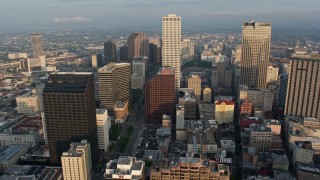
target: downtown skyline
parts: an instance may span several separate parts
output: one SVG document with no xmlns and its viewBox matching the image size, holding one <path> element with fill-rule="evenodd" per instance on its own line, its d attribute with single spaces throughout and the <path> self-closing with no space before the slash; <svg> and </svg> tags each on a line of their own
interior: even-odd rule
<svg viewBox="0 0 320 180">
<path fill-rule="evenodd" d="M 5 32 L 15 30 L 38 30 L 61 29 L 85 29 L 108 28 L 143 27 L 160 27 L 161 23 L 159 20 L 164 14 L 175 13 L 183 18 L 182 28 L 197 28 L 232 29 L 240 29 L 242 22 L 253 20 L 257 21 L 272 22 L 274 29 L 320 29 L 320 20 L 314 17 L 319 17 L 320 13 L 317 8 L 320 4 L 318 0 L 306 0 L 301 8 L 301 1 L 295 0 L 280 0 L 282 1 L 271 0 L 267 2 L 260 0 L 249 0 L 245 1 L 237 0 L 199 0 L 195 1 L 185 0 L 178 0 L 172 1 L 166 0 L 162 1 L 148 0 L 137 0 L 133 2 L 128 0 L 117 1 L 113 0 L 104 1 L 100 0 L 81 0 L 77 1 L 73 0 L 31 0 L 27 1 L 17 0 L 12 1 L 0 2 L 0 13 L 1 17 L 7 17 L 0 19 L 1 28 L 0 31 Z"/>
</svg>

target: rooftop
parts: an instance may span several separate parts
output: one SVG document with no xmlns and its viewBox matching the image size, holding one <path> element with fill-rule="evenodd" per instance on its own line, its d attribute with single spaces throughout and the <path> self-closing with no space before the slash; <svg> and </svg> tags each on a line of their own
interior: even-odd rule
<svg viewBox="0 0 320 180">
<path fill-rule="evenodd" d="M 11 146 L 9 147 L 0 147 L 0 164 L 2 164 L 10 160 L 15 156 L 21 151 L 28 148 L 24 147 L 25 146 Z"/>
<path fill-rule="evenodd" d="M 116 68 L 123 67 L 127 67 L 127 66 L 131 67 L 131 64 L 129 63 L 117 63 L 111 62 L 109 63 L 105 66 L 99 69 L 98 72 L 101 73 L 112 73 Z"/>
<path fill-rule="evenodd" d="M 213 132 L 211 129 L 208 131 L 204 131 L 206 130 L 200 131 L 188 132 L 187 137 L 187 144 L 199 145 L 203 145 L 212 144 L 216 145 L 216 141 L 213 134 Z"/>
<path fill-rule="evenodd" d="M 163 151 L 157 150 L 145 150 L 144 152 L 143 159 L 148 160 L 158 161 L 162 161 L 162 160 L 164 156 L 164 155 Z"/>
<path fill-rule="evenodd" d="M 310 141 L 295 141 L 295 143 L 296 147 L 306 149 L 312 150 L 312 142 Z"/>
<path fill-rule="evenodd" d="M 320 167 L 318 166 L 311 165 L 309 164 L 297 163 L 296 167 L 298 168 L 296 169 L 300 169 L 299 170 L 311 173 L 320 175 Z"/>
<path fill-rule="evenodd" d="M 260 125 L 252 124 L 250 126 L 250 132 L 270 132 L 271 134 L 271 131 L 272 133 L 271 128 L 263 126 L 265 125 Z"/>
<path fill-rule="evenodd" d="M 179 88 L 179 101 L 190 101 L 194 102 L 196 101 L 195 97 L 194 90 L 190 88 Z"/>
<path fill-rule="evenodd" d="M 100 109 L 96 109 L 96 114 L 104 114 L 107 110 L 108 109 L 101 108 Z"/>
<path fill-rule="evenodd" d="M 309 59 L 316 60 L 320 60 L 320 54 L 310 54 L 312 53 L 303 54 L 293 53 L 291 56 L 291 58 L 298 59 Z"/>
<path fill-rule="evenodd" d="M 70 92 L 75 93 L 77 92 L 82 93 L 86 91 L 87 85 L 89 80 L 92 76 L 92 73 L 82 73 L 74 72 L 72 73 L 53 73 L 49 75 L 49 78 L 44 88 L 43 93 L 50 92 Z"/>
<path fill-rule="evenodd" d="M 162 68 L 161 66 L 157 74 L 160 75 L 174 75 L 174 68 L 172 67 L 167 66 L 163 66 Z"/>
<path fill-rule="evenodd" d="M 63 152 L 62 157 L 81 157 L 88 147 L 89 149 L 89 143 L 86 141 L 88 140 L 83 140 L 79 143 L 80 142 L 73 142 L 70 144 L 70 148 L 67 152 Z"/>
</svg>

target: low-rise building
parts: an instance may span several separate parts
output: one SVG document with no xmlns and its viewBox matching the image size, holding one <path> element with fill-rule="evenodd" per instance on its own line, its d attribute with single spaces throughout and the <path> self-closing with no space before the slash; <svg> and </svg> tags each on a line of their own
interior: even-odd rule
<svg viewBox="0 0 320 180">
<path fill-rule="evenodd" d="M 201 103 L 200 102 L 199 107 L 200 120 L 214 120 L 215 118 L 215 108 L 213 103 Z"/>
<path fill-rule="evenodd" d="M 189 88 L 179 88 L 179 104 L 180 106 L 184 106 L 184 116 L 185 120 L 196 120 L 196 115 L 197 105 L 196 98 L 194 92 L 194 90 Z"/>
<path fill-rule="evenodd" d="M 223 150 L 230 152 L 234 154 L 235 152 L 236 147 L 235 142 L 236 141 L 230 140 L 220 140 L 221 148 Z"/>
<path fill-rule="evenodd" d="M 297 179 L 299 180 L 303 180 L 320 179 L 320 167 L 318 166 L 308 164 L 298 163 L 296 165 L 296 169 Z"/>
<path fill-rule="evenodd" d="M 211 103 L 212 99 L 212 92 L 211 88 L 207 87 L 206 86 L 203 90 L 203 98 L 202 102 L 207 103 Z"/>
<path fill-rule="evenodd" d="M 16 97 L 17 107 L 18 113 L 23 113 L 29 115 L 33 115 L 40 111 L 40 106 L 39 97 L 35 94 L 29 91 L 29 92 L 26 93 L 18 96 Z"/>
<path fill-rule="evenodd" d="M 43 134 L 41 121 L 41 117 L 37 116 L 31 117 L 26 117 L 26 116 L 22 119 L 21 119 L 14 124 L 13 124 L 5 129 L 0 134 L 0 146 L 26 146 L 27 148 L 31 148 L 35 147 L 38 143 L 44 140 L 43 138 Z"/>
<path fill-rule="evenodd" d="M 222 124 L 224 123 L 229 124 L 227 123 L 233 122 L 234 113 L 235 103 L 232 99 L 217 98 L 215 102 L 215 120 L 219 123 L 217 124 Z"/>
<path fill-rule="evenodd" d="M 285 150 L 281 149 L 274 149 L 270 150 L 270 151 L 272 158 L 272 168 L 275 169 L 288 170 L 289 168 L 289 161 L 286 155 Z"/>
<path fill-rule="evenodd" d="M 209 179 L 230 180 L 230 170 L 229 166 L 212 161 L 205 158 L 185 157 L 172 157 L 169 159 L 164 159 L 160 168 L 155 168 L 151 170 L 150 175 L 150 179 L 153 180 L 170 179 L 174 180 L 185 179 Z"/>
<path fill-rule="evenodd" d="M 255 147 L 257 153 L 262 152 L 268 152 L 270 149 L 272 133 L 271 128 L 267 127 L 264 126 L 266 125 L 257 125 L 253 124 L 251 125 L 250 126 L 249 141 L 250 147 Z"/>
<path fill-rule="evenodd" d="M 251 116 L 253 112 L 253 104 L 246 99 L 247 100 L 243 100 L 241 101 L 240 110 L 240 114 L 245 114 Z"/>
<path fill-rule="evenodd" d="M 128 113 L 128 105 L 129 107 L 127 100 L 126 102 L 120 101 L 118 101 L 114 107 L 115 119 L 115 123 L 124 123 L 126 120 Z"/>
<path fill-rule="evenodd" d="M 104 175 L 105 179 L 125 179 L 140 180 L 144 179 L 145 162 L 141 160 L 137 160 L 137 158 L 136 157 L 124 156 L 120 156 L 119 159 L 111 160 L 107 163 L 105 173 Z"/>
<path fill-rule="evenodd" d="M 14 165 L 6 170 L 4 175 L 0 176 L 0 179 L 9 180 L 58 180 L 63 180 L 62 169 L 61 167 L 60 167 L 40 166 L 36 165 Z"/>
<path fill-rule="evenodd" d="M 27 147 L 23 146 L 11 146 L 7 147 L 7 146 L 5 147 L 0 147 L 0 172 L 2 173 L 9 168 L 17 163 L 20 157 L 27 153 L 28 150 Z"/>
<path fill-rule="evenodd" d="M 313 159 L 314 151 L 312 148 L 312 144 L 311 141 L 296 141 L 295 144 L 294 149 L 293 147 L 292 162 L 293 164 L 297 164 L 295 163 L 297 162 L 308 164 L 312 164 L 313 163 Z"/>
<path fill-rule="evenodd" d="M 206 154 L 207 153 L 216 153 L 217 151 L 217 144 L 213 134 L 213 131 L 211 130 L 207 131 L 201 131 L 189 133 L 187 135 L 187 152 L 194 153 Z"/>
</svg>

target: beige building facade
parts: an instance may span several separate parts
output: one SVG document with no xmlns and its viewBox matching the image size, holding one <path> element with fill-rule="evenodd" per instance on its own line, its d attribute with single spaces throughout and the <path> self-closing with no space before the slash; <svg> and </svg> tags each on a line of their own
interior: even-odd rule
<svg viewBox="0 0 320 180">
<path fill-rule="evenodd" d="M 268 70 L 270 52 L 271 32 L 271 23 L 261 22 L 244 22 L 242 28 L 242 46 L 241 63 L 241 67 L 240 84 L 245 84 L 251 89 L 259 89 L 266 88 L 267 68 Z"/>
<path fill-rule="evenodd" d="M 175 87 L 177 90 L 180 86 L 181 61 L 181 17 L 180 17 L 175 14 L 169 14 L 166 16 L 162 17 L 162 66 L 170 66 L 174 68 L 175 74 Z"/>
<path fill-rule="evenodd" d="M 70 145 L 70 149 L 66 152 L 63 153 L 61 157 L 62 167 L 64 179 L 73 180 L 73 179 L 78 180 L 87 180 L 91 179 L 91 167 L 92 169 L 91 157 L 90 144 L 86 141 L 88 140 L 82 140 L 80 143 L 76 142 L 72 142 Z"/>
</svg>

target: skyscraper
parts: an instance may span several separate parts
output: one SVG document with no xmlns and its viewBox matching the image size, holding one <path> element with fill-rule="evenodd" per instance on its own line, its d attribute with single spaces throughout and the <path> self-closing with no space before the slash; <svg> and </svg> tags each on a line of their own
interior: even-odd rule
<svg viewBox="0 0 320 180">
<path fill-rule="evenodd" d="M 181 17 L 180 17 L 175 14 L 168 14 L 168 15 L 162 18 L 162 66 L 170 66 L 176 69 L 174 71 L 175 73 L 175 86 L 177 90 L 180 86 L 181 58 Z"/>
<path fill-rule="evenodd" d="M 128 47 L 129 46 L 125 45 L 121 47 L 120 48 L 120 61 L 124 61 L 127 62 L 128 60 Z"/>
<path fill-rule="evenodd" d="M 80 141 L 83 139 L 87 139 L 91 147 L 91 152 L 96 155 L 92 157 L 92 163 L 95 165 L 98 159 L 98 150 L 97 133 L 95 101 L 94 80 L 92 73 L 83 73 L 61 72 L 50 74 L 48 81 L 45 85 L 43 92 L 43 104 L 46 124 L 47 136 L 49 146 L 50 160 L 51 164 L 60 164 L 60 158 L 63 152 L 67 151 L 70 143 Z"/>
<path fill-rule="evenodd" d="M 197 104 L 198 103 L 200 103 L 201 99 L 201 77 L 199 75 L 193 74 L 188 78 L 188 88 L 193 89 L 195 96 Z"/>
<path fill-rule="evenodd" d="M 320 54 L 292 54 L 290 62 L 291 69 L 288 75 L 287 95 L 286 100 L 285 114 L 295 116 L 309 117 L 320 118 L 320 58 Z"/>
<path fill-rule="evenodd" d="M 261 89 L 266 88 L 267 71 L 269 63 L 270 48 L 271 34 L 271 23 L 259 22 L 247 22 L 243 23 L 242 30 L 242 50 L 241 65 L 240 84 L 245 84 L 251 89 Z"/>
<path fill-rule="evenodd" d="M 156 44 L 150 43 L 149 44 L 149 58 L 150 64 L 155 64 L 153 65 L 157 64 L 157 52 L 158 46 Z"/>
<path fill-rule="evenodd" d="M 62 167 L 64 179 L 72 179 L 87 180 L 91 179 L 91 170 L 92 166 L 91 157 L 90 143 L 87 142 L 87 140 L 81 140 L 81 142 L 73 142 L 70 144 L 70 148 L 67 152 L 63 152 L 62 156 L 61 157 Z"/>
<path fill-rule="evenodd" d="M 141 32 L 137 33 L 132 33 L 129 37 L 127 41 L 128 49 L 128 57 L 130 62 L 132 61 L 134 57 L 139 57 L 144 56 L 148 57 L 149 55 L 149 42 L 148 38 L 145 33 Z"/>
<path fill-rule="evenodd" d="M 175 112 L 175 98 L 174 75 L 174 68 L 170 67 L 161 67 L 156 75 L 145 84 L 145 117 L 147 121 L 155 123 L 161 123 L 163 114 L 169 115 L 173 116 Z"/>
<path fill-rule="evenodd" d="M 103 65 L 102 60 L 102 54 L 95 54 L 91 56 L 92 64 L 92 68 L 96 68 L 95 69 L 102 67 L 102 63 Z"/>
<path fill-rule="evenodd" d="M 38 33 L 32 33 L 31 35 L 32 43 L 33 53 L 33 57 L 36 58 L 42 55 L 44 55 L 44 52 L 42 48 L 43 48 L 42 45 L 42 35 Z"/>
<path fill-rule="evenodd" d="M 116 62 L 116 43 L 112 41 L 108 41 L 104 43 L 104 50 L 105 62 L 106 64 L 110 62 Z"/>
<path fill-rule="evenodd" d="M 114 107 L 118 101 L 122 101 L 127 102 L 130 100 L 130 92 L 131 70 L 131 64 L 129 63 L 108 63 L 107 65 L 98 70 L 99 92 L 99 97 L 101 104 L 101 108 L 106 108 L 111 115 L 115 114 L 114 113 Z"/>
</svg>

